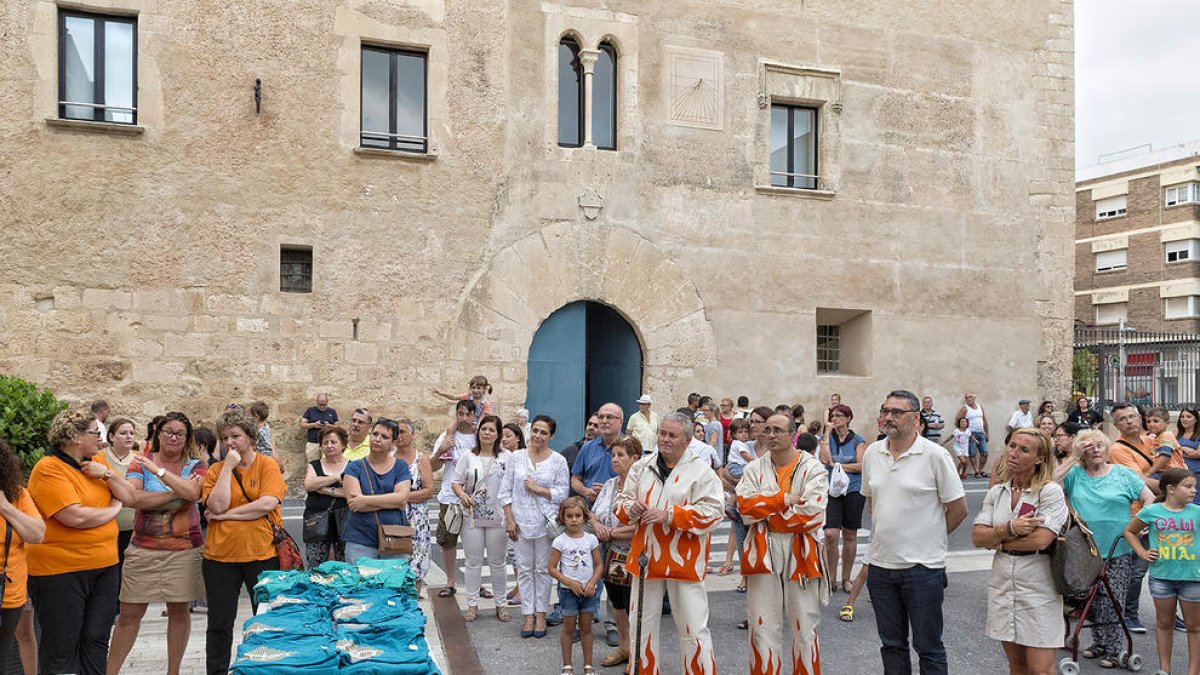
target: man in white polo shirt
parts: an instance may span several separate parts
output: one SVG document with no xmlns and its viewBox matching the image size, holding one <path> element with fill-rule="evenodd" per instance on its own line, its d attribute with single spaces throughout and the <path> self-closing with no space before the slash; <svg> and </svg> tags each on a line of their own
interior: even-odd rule
<svg viewBox="0 0 1200 675">
<path fill-rule="evenodd" d="M 942 605 L 946 583 L 945 562 L 949 535 L 968 515 L 965 494 L 951 457 L 941 447 L 918 434 L 920 401 L 907 389 L 890 392 L 879 412 L 880 429 L 887 437 L 868 446 L 862 462 L 862 490 L 872 514 L 872 528 L 868 585 L 881 644 L 882 670 L 890 675 L 908 675 L 911 671 L 908 637 L 910 627 L 922 675 L 940 675 L 949 672 L 942 636 Z"/>
</svg>

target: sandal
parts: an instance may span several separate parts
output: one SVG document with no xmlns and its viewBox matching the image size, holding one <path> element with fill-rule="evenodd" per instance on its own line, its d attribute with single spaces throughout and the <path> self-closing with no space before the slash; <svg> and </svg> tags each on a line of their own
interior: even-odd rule
<svg viewBox="0 0 1200 675">
<path fill-rule="evenodd" d="M 1106 657 L 1100 659 L 1097 663 L 1098 666 L 1103 669 L 1113 669 L 1118 667 L 1118 664 L 1116 660 L 1111 658 Z"/>
<path fill-rule="evenodd" d="M 601 665 L 605 667 L 612 667 L 628 661 L 630 656 L 629 652 L 624 649 L 616 649 L 610 653 L 601 660 Z"/>
<path fill-rule="evenodd" d="M 481 588 L 479 592 L 479 597 L 486 599 L 494 599 L 494 594 L 489 590 Z"/>
<path fill-rule="evenodd" d="M 742 594 L 747 593 L 747 587 L 744 582 L 739 584 L 735 589 L 737 593 Z"/>
<path fill-rule="evenodd" d="M 1090 659 L 1095 659 L 1104 656 L 1105 652 L 1097 646 L 1094 645 L 1081 651 L 1080 654 L 1083 658 Z"/>
<path fill-rule="evenodd" d="M 854 618 L 854 608 L 850 605 L 844 605 L 839 612 L 839 619 L 844 622 L 853 622 Z"/>
<path fill-rule="evenodd" d="M 584 664 L 584 675 L 594 675 L 594 670 L 593 666 L 589 664 Z"/>
<path fill-rule="evenodd" d="M 495 612 L 497 620 L 503 623 L 510 622 L 512 617 L 507 608 L 503 606 L 498 606 L 495 608 Z"/>
<path fill-rule="evenodd" d="M 737 625 L 737 629 L 742 630 L 748 630 L 748 620 L 741 620 Z"/>
<path fill-rule="evenodd" d="M 456 586 L 447 586 L 439 590 L 436 597 L 445 598 L 454 596 L 456 592 Z"/>
<path fill-rule="evenodd" d="M 563 665 L 561 675 L 573 675 L 573 665 Z"/>
<path fill-rule="evenodd" d="M 463 616 L 466 622 L 473 622 L 477 619 L 478 609 L 475 605 L 470 607 L 468 607 Z"/>
</svg>

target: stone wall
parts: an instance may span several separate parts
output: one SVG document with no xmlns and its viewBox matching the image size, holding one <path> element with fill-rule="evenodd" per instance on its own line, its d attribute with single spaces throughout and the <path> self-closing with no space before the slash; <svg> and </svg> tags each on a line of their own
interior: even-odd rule
<svg viewBox="0 0 1200 675">
<path fill-rule="evenodd" d="M 289 450 L 300 447 L 296 419 L 320 390 L 345 417 L 355 405 L 419 418 L 433 434 L 448 420 L 448 407 L 428 389 L 462 389 L 474 373 L 490 377 L 502 415 L 524 400 L 527 350 L 540 321 L 565 303 L 584 298 L 609 303 L 630 320 L 645 347 L 645 387 L 658 401 L 677 403 L 691 390 L 819 405 L 834 390 L 865 413 L 897 385 L 932 394 L 950 414 L 964 389 L 974 389 L 999 419 L 1023 396 L 1063 400 L 1068 394 L 1074 258 L 1072 7 L 1067 1 L 1025 0 L 998 5 L 815 3 L 609 2 L 604 10 L 547 2 L 476 1 L 187 3 L 176 0 L 86 0 L 70 5 L 138 15 L 139 130 L 112 130 L 57 124 L 56 8 L 45 0 L 12 0 L 6 6 L 9 37 L 0 46 L 0 139 L 0 220 L 7 238 L 0 259 L 0 369 L 35 380 L 76 401 L 102 397 L 142 419 L 174 407 L 209 420 L 230 400 L 272 402 L 275 434 Z M 358 151 L 359 45 L 364 42 L 428 49 L 430 156 Z M 618 150 L 568 149 L 556 145 L 555 45 L 566 30 L 590 47 L 607 38 L 619 51 Z M 769 101 L 808 101 L 820 104 L 822 189 L 811 194 L 768 187 Z M 816 375 L 816 308 L 868 310 L 872 359 L 861 376 Z M 720 114 L 705 125 L 686 124 L 672 113 L 673 54 L 698 54 L 714 66 Z M 312 294 L 279 293 L 279 246 L 312 246 L 315 261 Z M 253 79 L 263 81 L 262 112 L 254 113 Z"/>
</svg>

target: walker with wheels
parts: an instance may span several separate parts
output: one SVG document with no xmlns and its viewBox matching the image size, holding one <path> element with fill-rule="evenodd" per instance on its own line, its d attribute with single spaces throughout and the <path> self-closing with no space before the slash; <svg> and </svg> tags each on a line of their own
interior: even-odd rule
<svg viewBox="0 0 1200 675">
<path fill-rule="evenodd" d="M 1123 603 L 1118 601 L 1108 581 L 1108 565 L 1118 543 L 1124 538 L 1119 534 L 1110 547 L 1108 556 L 1104 560 L 1097 577 L 1085 594 L 1064 598 L 1064 649 L 1071 651 L 1071 656 L 1062 658 L 1058 663 L 1058 675 L 1078 675 L 1079 634 L 1084 627 L 1092 627 L 1119 624 L 1124 633 L 1127 649 L 1114 656 L 1118 666 L 1133 672 L 1140 672 L 1145 662 L 1142 656 L 1134 652 L 1133 639 L 1124 618 Z M 1097 595 L 1102 591 L 1116 610 L 1117 622 L 1087 623 L 1088 614 Z M 1072 631 L 1072 620 L 1076 622 Z"/>
</svg>

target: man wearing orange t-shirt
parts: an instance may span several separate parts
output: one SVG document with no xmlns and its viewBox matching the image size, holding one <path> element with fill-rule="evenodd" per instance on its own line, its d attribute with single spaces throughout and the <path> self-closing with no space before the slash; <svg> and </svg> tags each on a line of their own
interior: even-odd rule
<svg viewBox="0 0 1200 675">
<path fill-rule="evenodd" d="M 1158 492 L 1158 480 L 1150 477 L 1154 461 L 1156 438 L 1144 432 L 1141 414 L 1133 404 L 1119 403 L 1112 408 L 1111 413 L 1114 425 L 1120 434 L 1113 444 L 1110 453 L 1110 463 L 1123 465 L 1138 474 L 1152 491 Z M 1148 568 L 1148 562 L 1134 555 L 1131 577 L 1125 600 L 1125 619 L 1130 631 L 1136 633 L 1146 633 L 1146 629 L 1140 621 L 1138 614 L 1141 588 Z M 1142 508 L 1141 502 L 1134 502 L 1132 506 L 1133 514 Z M 1149 543 L 1143 534 L 1143 546 Z"/>
</svg>

